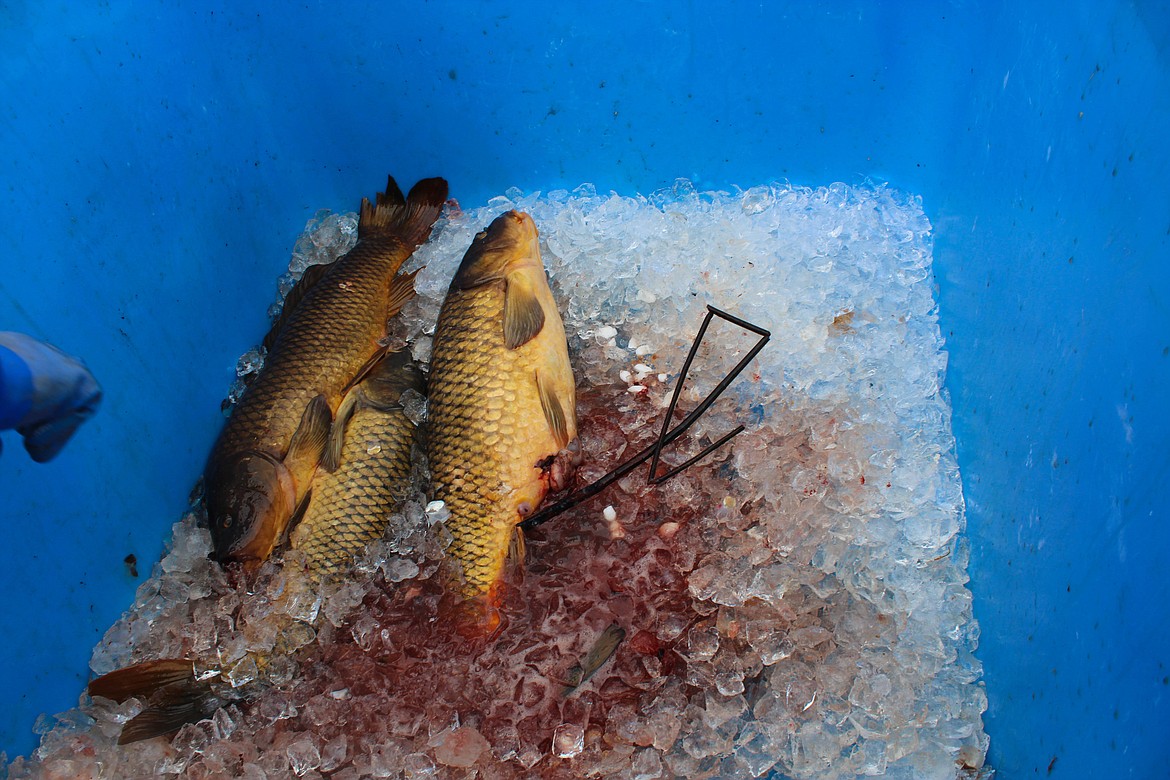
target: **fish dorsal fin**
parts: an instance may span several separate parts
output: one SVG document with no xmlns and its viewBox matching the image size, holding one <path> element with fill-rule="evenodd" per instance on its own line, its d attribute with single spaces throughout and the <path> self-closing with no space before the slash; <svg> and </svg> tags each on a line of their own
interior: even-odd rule
<svg viewBox="0 0 1170 780">
<path fill-rule="evenodd" d="M 266 350 L 270 351 L 282 330 L 299 304 L 307 294 L 333 266 L 333 263 L 310 265 L 303 273 L 300 279 L 290 290 L 285 298 L 281 312 L 264 338 L 262 344 Z"/>
<path fill-rule="evenodd" d="M 506 349 L 513 350 L 519 348 L 538 335 L 544 326 L 545 314 L 536 293 L 536 288 L 528 274 L 521 271 L 515 271 L 507 275 L 506 280 L 504 311 L 504 337 Z"/>
<path fill-rule="evenodd" d="M 321 460 L 327 445 L 332 419 L 332 414 L 325 396 L 321 394 L 314 397 L 304 411 L 299 425 L 291 440 L 289 448 L 283 462 L 292 474 L 297 474 L 312 471 Z"/>
<path fill-rule="evenodd" d="M 561 400 L 550 382 L 545 381 L 539 371 L 536 371 L 536 380 L 541 406 L 550 429 L 560 449 L 564 449 L 569 443 L 568 423 Z"/>
<path fill-rule="evenodd" d="M 404 305 L 415 296 L 414 279 L 422 268 L 411 272 L 398 275 L 392 280 L 388 299 L 387 319 L 394 317 L 400 312 Z"/>
</svg>

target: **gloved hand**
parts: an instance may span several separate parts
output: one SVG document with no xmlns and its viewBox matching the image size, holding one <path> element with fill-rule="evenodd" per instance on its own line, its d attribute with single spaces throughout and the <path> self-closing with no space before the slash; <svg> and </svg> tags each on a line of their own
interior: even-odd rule
<svg viewBox="0 0 1170 780">
<path fill-rule="evenodd" d="M 52 346 L 24 334 L 13 332 L 0 332 L 0 429 L 14 428 L 24 437 L 24 446 L 34 461 L 44 463 L 55 457 L 80 425 L 97 411 L 102 395 L 101 388 L 83 364 Z"/>
</svg>

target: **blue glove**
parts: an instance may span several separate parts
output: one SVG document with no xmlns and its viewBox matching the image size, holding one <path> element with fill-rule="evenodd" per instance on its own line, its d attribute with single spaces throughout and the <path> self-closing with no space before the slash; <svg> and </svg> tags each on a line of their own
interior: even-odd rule
<svg viewBox="0 0 1170 780">
<path fill-rule="evenodd" d="M 23 436 L 25 448 L 34 461 L 42 463 L 54 458 L 82 423 L 96 412 L 102 397 L 101 387 L 82 363 L 47 344 L 20 333 L 0 331 L 0 430 L 14 428 Z"/>
</svg>

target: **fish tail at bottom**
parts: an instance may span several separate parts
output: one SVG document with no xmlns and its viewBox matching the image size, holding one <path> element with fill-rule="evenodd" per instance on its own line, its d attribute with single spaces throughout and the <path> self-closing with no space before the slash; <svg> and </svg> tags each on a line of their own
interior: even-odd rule
<svg viewBox="0 0 1170 780">
<path fill-rule="evenodd" d="M 144 704 L 143 710 L 125 724 L 118 739 L 120 745 L 175 733 L 184 725 L 210 717 L 222 704 L 207 681 L 197 679 L 193 662 L 183 659 L 163 659 L 145 662 L 111 672 L 94 679 L 88 686 L 88 695 L 104 697 L 119 702 L 132 698 L 141 699 Z"/>
</svg>

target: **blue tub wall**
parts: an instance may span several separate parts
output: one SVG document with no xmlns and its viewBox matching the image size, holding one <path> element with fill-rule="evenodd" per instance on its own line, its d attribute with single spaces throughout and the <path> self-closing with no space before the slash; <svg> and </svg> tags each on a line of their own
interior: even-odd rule
<svg viewBox="0 0 1170 780">
<path fill-rule="evenodd" d="M 1013 776 L 1114 777 L 1163 777 L 1170 752 L 1170 615 L 1165 608 L 1170 588 L 1163 561 L 1170 545 L 1163 491 L 1168 475 L 1167 381 L 1170 377 L 1170 193 L 1167 186 L 1170 103 L 1165 42 L 1169 19 L 1117 6 L 1092 12 L 1074 8 L 1028 25 L 999 18 L 1002 75 L 990 68 L 974 102 L 967 168 L 973 187 L 966 200 L 943 199 L 937 219 L 936 258 L 944 326 L 952 356 L 949 376 L 973 552 L 971 572 L 990 702 L 986 723 L 993 740 L 992 758 Z M 945 221 L 952 206 L 958 211 L 953 229 Z"/>
<path fill-rule="evenodd" d="M 1169 759 L 1167 579 L 1160 558 L 1170 546 L 1160 489 L 1167 481 L 1168 416 L 1161 405 L 1170 374 L 1167 260 L 1170 255 L 1170 93 L 1166 10 L 1148 3 L 971 4 L 965 3 L 710 4 L 590 3 L 577 13 L 540 11 L 538 4 L 446 4 L 179 7 L 115 2 L 96 8 L 50 3 L 0 5 L 0 258 L 0 328 L 29 331 L 85 358 L 106 388 L 105 406 L 56 462 L 36 467 L 7 433 L 0 478 L 9 543 L 0 547 L 1 631 L 14 639 L 0 649 L 0 747 L 12 756 L 33 749 L 32 720 L 76 703 L 92 645 L 127 606 L 182 511 L 222 418 L 218 410 L 237 356 L 261 337 L 278 276 L 305 221 L 320 207 L 349 210 L 393 173 L 406 184 L 423 175 L 445 174 L 455 197 L 472 206 L 512 185 L 544 190 L 588 181 L 626 193 L 653 190 L 685 175 L 705 187 L 747 186 L 779 177 L 810 185 L 870 178 L 921 194 L 935 228 L 936 273 L 972 550 L 971 572 L 987 683 L 992 761 L 1009 775 L 1152 777 Z M 130 578 L 122 560 L 136 554 L 142 578 Z"/>
</svg>

